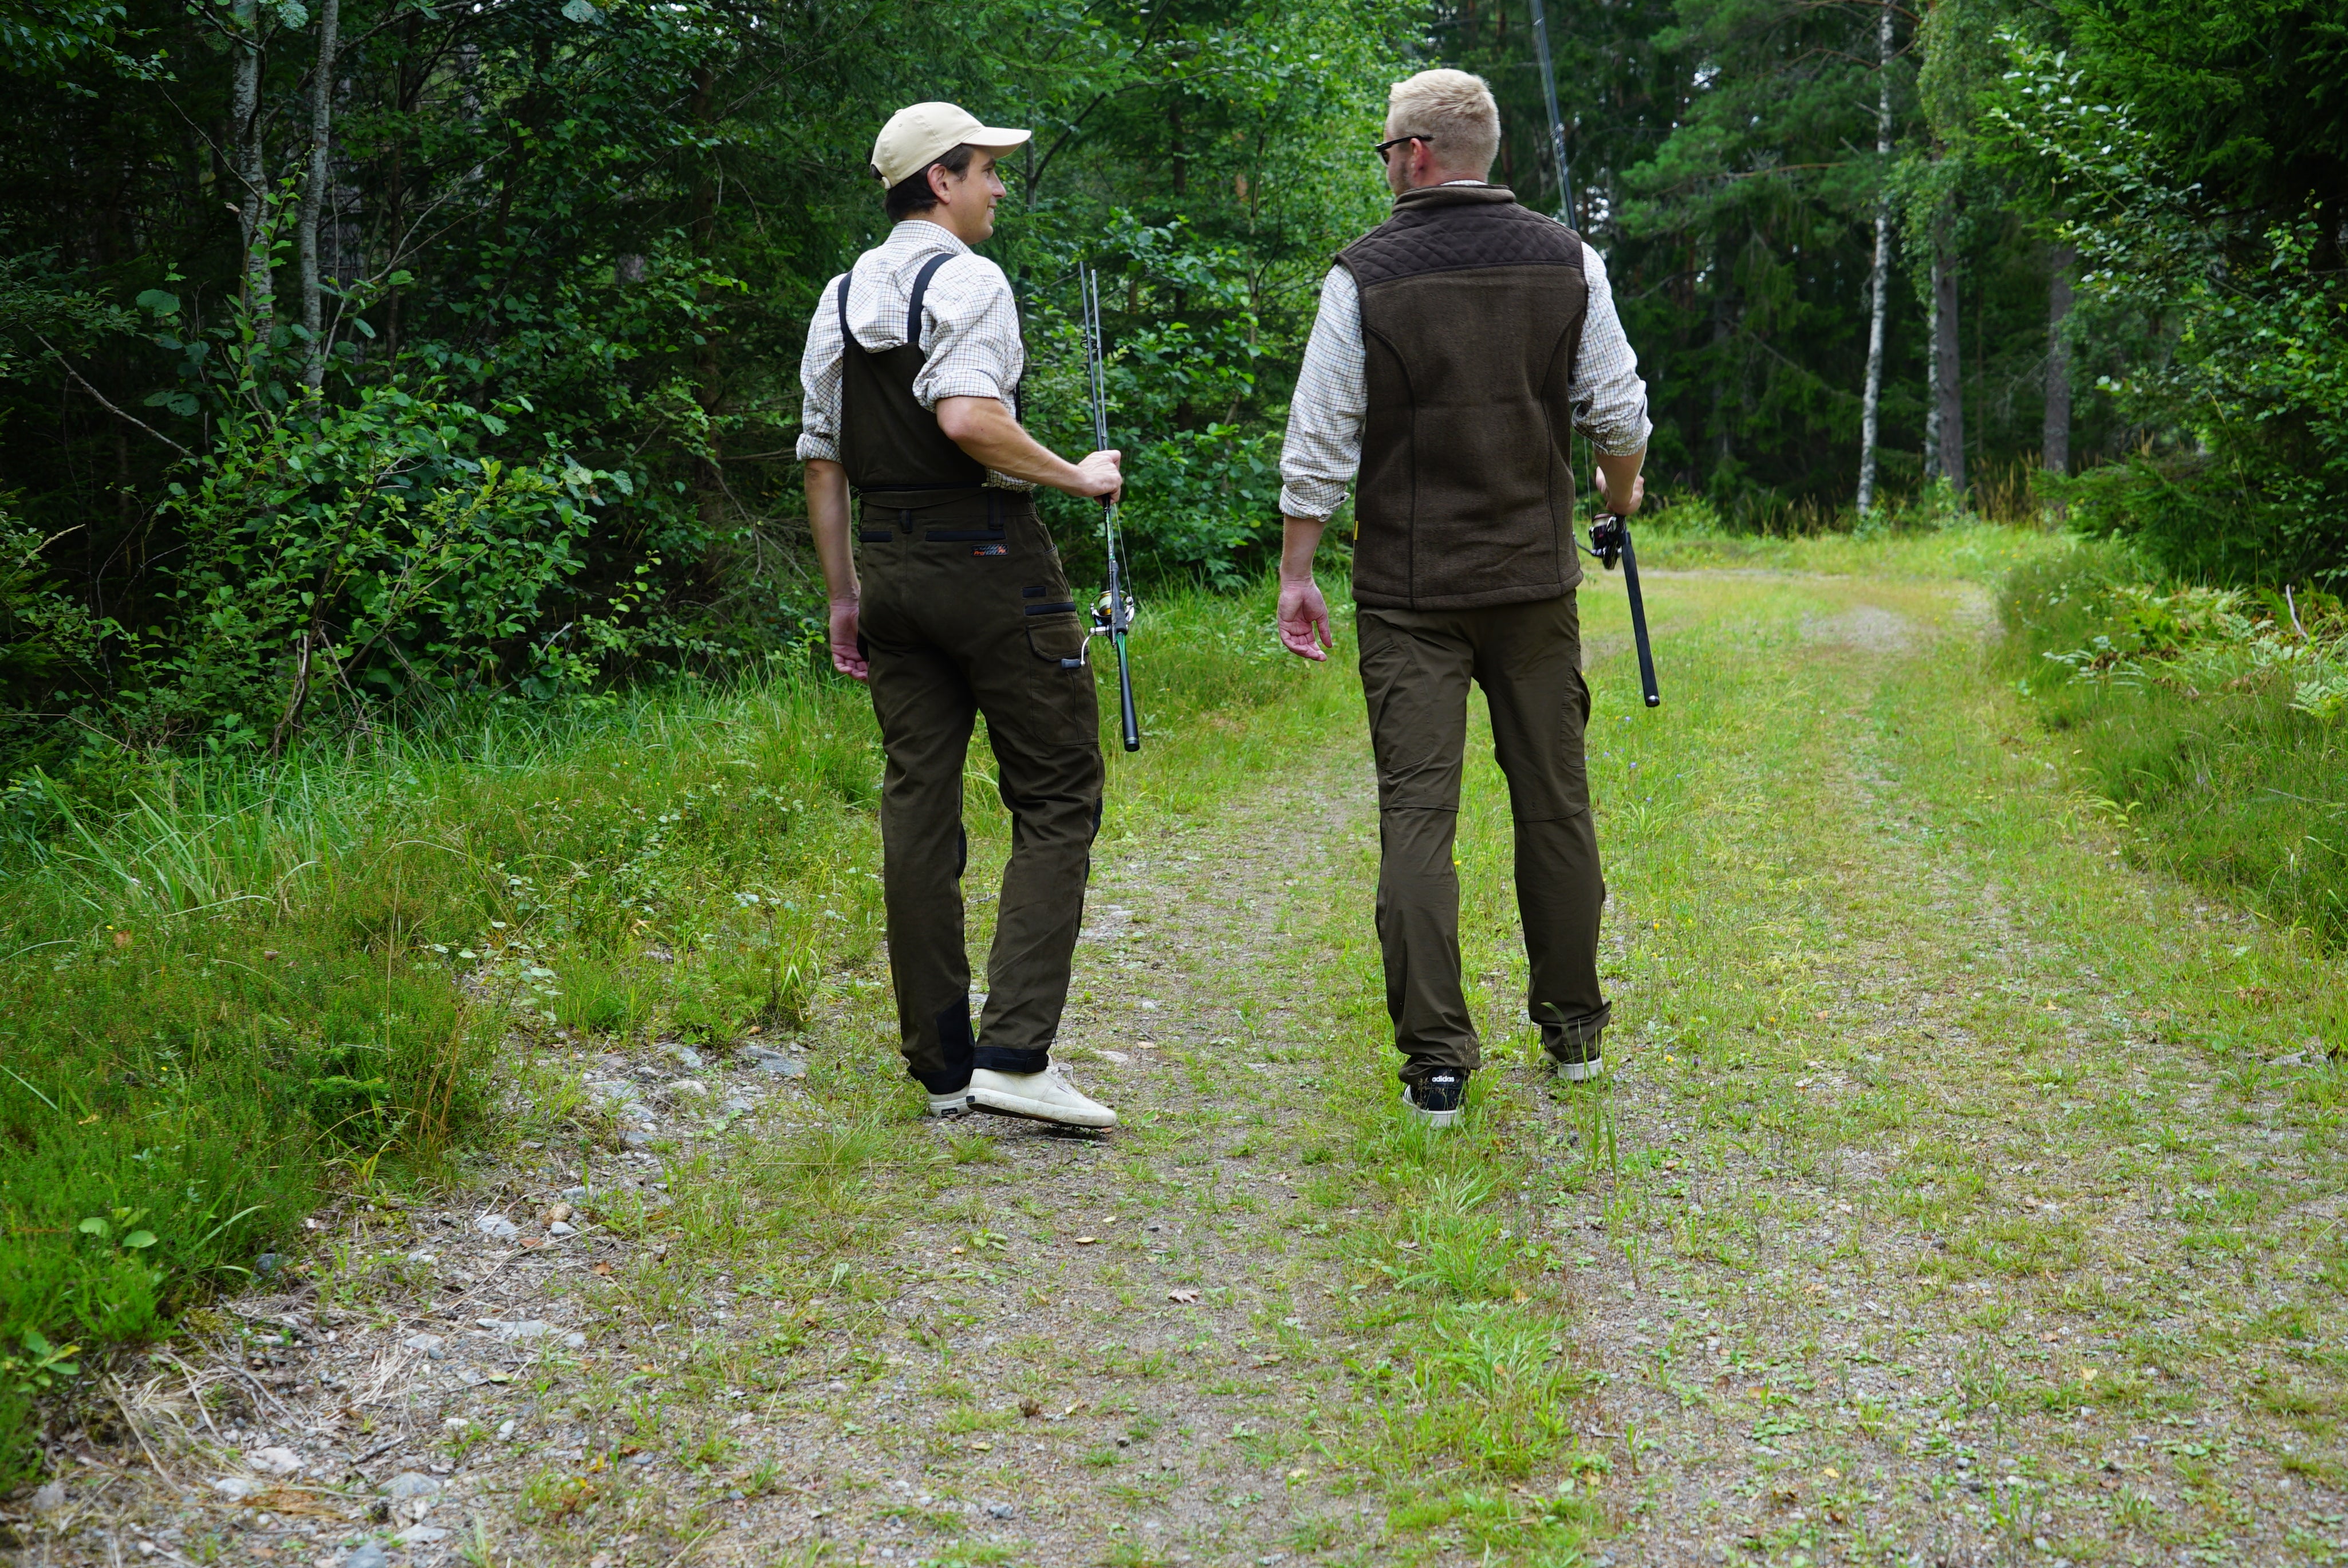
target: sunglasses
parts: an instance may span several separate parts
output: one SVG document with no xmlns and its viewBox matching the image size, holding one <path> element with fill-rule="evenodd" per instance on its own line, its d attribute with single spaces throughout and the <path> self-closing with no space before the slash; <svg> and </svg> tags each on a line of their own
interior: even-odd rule
<svg viewBox="0 0 2348 1568">
<path fill-rule="evenodd" d="M 1421 133 L 1410 133 L 1389 139 L 1375 145 L 1373 150 L 1380 157 L 1382 163 L 1390 163 L 1392 150 L 1406 142 L 1415 140 L 1431 142 L 1431 137 Z"/>
</svg>

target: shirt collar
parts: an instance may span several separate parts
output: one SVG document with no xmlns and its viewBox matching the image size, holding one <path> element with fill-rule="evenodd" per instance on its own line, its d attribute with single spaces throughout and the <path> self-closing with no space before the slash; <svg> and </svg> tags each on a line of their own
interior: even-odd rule
<svg viewBox="0 0 2348 1568">
<path fill-rule="evenodd" d="M 916 250 L 930 252 L 943 249 L 956 255 L 974 253 L 970 247 L 949 230 L 927 219 L 912 218 L 900 222 L 893 228 L 886 249 L 901 252 Z"/>
</svg>

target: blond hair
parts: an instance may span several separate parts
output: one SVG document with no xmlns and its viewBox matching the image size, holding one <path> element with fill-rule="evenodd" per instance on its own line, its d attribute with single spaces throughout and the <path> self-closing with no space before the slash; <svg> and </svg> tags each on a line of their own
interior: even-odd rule
<svg viewBox="0 0 2348 1568">
<path fill-rule="evenodd" d="M 1481 178 L 1488 174 L 1499 149 L 1500 129 L 1497 104 L 1485 79 L 1466 72 L 1440 67 L 1421 72 L 1390 88 L 1387 134 L 1424 137 L 1444 169 Z"/>
</svg>

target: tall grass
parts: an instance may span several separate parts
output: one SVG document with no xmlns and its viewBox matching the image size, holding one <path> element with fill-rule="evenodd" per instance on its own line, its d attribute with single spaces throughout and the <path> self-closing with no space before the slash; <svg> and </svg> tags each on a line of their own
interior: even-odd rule
<svg viewBox="0 0 2348 1568">
<path fill-rule="evenodd" d="M 2348 939 L 2348 717 L 2337 701 L 2309 703 L 2309 691 L 2348 686 L 2337 648 L 2348 648 L 2348 626 L 2332 630 L 2335 649 L 2327 660 L 2322 624 L 2312 637 L 2286 624 L 2282 608 L 2268 620 L 2243 596 L 2197 591 L 2147 593 L 2145 570 L 2123 547 L 2096 543 L 2027 565 L 2012 573 L 2001 594 L 2007 668 L 2046 723 L 2068 740 L 2074 769 L 2137 855 L 2250 902 L 2278 920 L 2303 924 L 2332 944 Z M 2179 606 L 2199 605 L 2206 625 L 2175 625 Z"/>
<path fill-rule="evenodd" d="M 680 1038 L 724 1049 L 753 1028 L 801 1029 L 844 972 L 870 963 L 880 940 L 877 734 L 860 686 L 796 667 L 752 683 L 685 686 L 557 707 L 501 706 L 263 763 L 167 758 L 83 789 L 36 773 L 10 785 L 0 870 L 0 1337 L 21 1363 L 27 1332 L 91 1348 L 155 1336 L 192 1295 L 261 1268 L 324 1192 L 346 1182 L 446 1177 L 450 1151 L 497 1135 L 504 1043 L 553 1034 Z M 1150 739 L 1140 766 L 1112 767 L 1111 831 L 1123 799 L 1146 791 L 1165 810 L 1207 809 L 1213 769 L 1168 764 L 1217 751 L 1216 713 L 1282 698 L 1301 678 L 1270 637 L 1267 596 L 1177 596 L 1151 607 L 1135 643 L 1138 685 Z M 973 837 L 1004 835 L 982 741 L 970 769 Z M 21 1458 L 26 1376 L 0 1367 L 0 1438 Z"/>
</svg>

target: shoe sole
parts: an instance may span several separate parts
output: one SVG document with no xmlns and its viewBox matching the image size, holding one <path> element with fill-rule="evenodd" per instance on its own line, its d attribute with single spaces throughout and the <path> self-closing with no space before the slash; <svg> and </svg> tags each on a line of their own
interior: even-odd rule
<svg viewBox="0 0 2348 1568">
<path fill-rule="evenodd" d="M 1464 1106 L 1448 1110 L 1431 1110 L 1420 1107 L 1411 1100 L 1406 1091 L 1403 1101 L 1405 1110 L 1408 1116 L 1421 1125 L 1436 1130 L 1448 1129 L 1457 1123 L 1464 1113 Z"/>
<path fill-rule="evenodd" d="M 1602 1057 L 1579 1062 L 1559 1062 L 1555 1064 L 1557 1078 L 1566 1081 L 1586 1081 L 1602 1076 L 1604 1070 Z"/>
<path fill-rule="evenodd" d="M 961 1099 L 942 1104 L 936 1099 L 931 1101 L 927 1112 L 929 1118 L 940 1119 L 954 1119 L 965 1117 L 971 1113 L 973 1108 L 970 1099 L 966 1097 Z"/>
<path fill-rule="evenodd" d="M 1104 1110 L 1100 1114 L 1105 1119 L 1081 1119 L 1085 1113 L 1071 1112 L 1028 1100 L 1017 1100 L 1005 1097 L 997 1098 L 974 1090 L 968 1103 L 970 1110 L 1089 1130 L 1104 1130 L 1116 1125 L 1115 1112 Z"/>
</svg>

